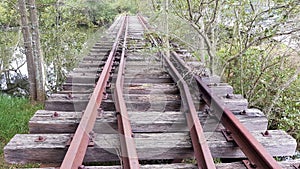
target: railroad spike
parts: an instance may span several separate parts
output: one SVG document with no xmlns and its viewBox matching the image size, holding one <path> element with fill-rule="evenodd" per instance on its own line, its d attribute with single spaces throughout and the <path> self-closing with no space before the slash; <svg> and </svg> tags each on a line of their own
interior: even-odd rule
<svg viewBox="0 0 300 169">
<path fill-rule="evenodd" d="M 244 111 L 240 112 L 240 115 L 244 115 L 247 114 L 246 110 L 242 110 Z"/>
<path fill-rule="evenodd" d="M 39 137 L 34 141 L 37 142 L 44 142 L 46 139 L 46 137 L 41 136 L 37 136 Z"/>
<path fill-rule="evenodd" d="M 222 129 L 221 131 L 228 143 L 229 142 L 234 142 L 232 135 L 232 132 L 230 130 L 226 129 Z"/>
<path fill-rule="evenodd" d="M 98 117 L 102 117 L 102 116 L 104 112 L 105 111 L 101 108 L 100 108 L 96 110 L 98 111 Z"/>
<path fill-rule="evenodd" d="M 77 168 L 80 169 L 85 169 L 85 166 L 83 165 L 81 165 Z"/>
<path fill-rule="evenodd" d="M 226 97 L 228 99 L 232 99 L 234 97 L 230 94 L 227 94 Z"/>
<path fill-rule="evenodd" d="M 264 137 L 272 137 L 272 136 L 267 129 L 264 133 L 263 131 L 262 134 Z"/>
<path fill-rule="evenodd" d="M 251 162 L 248 160 L 242 160 L 243 163 L 247 169 L 253 169 L 257 168 L 257 165 L 256 164 Z"/>
<path fill-rule="evenodd" d="M 59 116 L 58 112 L 54 112 L 52 116 L 53 117 L 59 117 Z"/>
</svg>

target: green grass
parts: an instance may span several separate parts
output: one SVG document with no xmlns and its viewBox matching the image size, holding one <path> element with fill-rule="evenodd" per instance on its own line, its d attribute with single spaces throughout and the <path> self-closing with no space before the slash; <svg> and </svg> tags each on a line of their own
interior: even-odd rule
<svg viewBox="0 0 300 169">
<path fill-rule="evenodd" d="M 28 128 L 28 122 L 29 120 L 33 115 L 36 111 L 43 108 L 41 105 L 31 105 L 28 99 L 22 98 L 18 98 L 10 96 L 4 95 L 0 93 L 0 169 L 4 169 L 22 167 L 37 167 L 37 165 L 10 165 L 6 163 L 5 163 L 3 151 L 4 146 L 6 145 L 15 134 L 21 134 L 28 133 L 29 129 Z"/>
</svg>

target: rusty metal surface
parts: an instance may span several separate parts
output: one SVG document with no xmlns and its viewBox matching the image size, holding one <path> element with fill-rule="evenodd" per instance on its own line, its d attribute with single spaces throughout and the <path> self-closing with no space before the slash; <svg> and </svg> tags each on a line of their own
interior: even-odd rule
<svg viewBox="0 0 300 169">
<path fill-rule="evenodd" d="M 215 167 L 211 153 L 207 144 L 206 139 L 203 132 L 203 129 L 198 118 L 195 106 L 192 99 L 188 86 L 176 69 L 170 61 L 169 59 L 164 56 L 163 57 L 167 65 L 167 69 L 169 69 L 169 72 L 173 78 L 177 83 L 180 90 L 181 95 L 182 99 L 183 109 L 185 113 L 187 122 L 190 132 L 192 142 L 193 146 L 194 152 L 197 162 L 199 168 L 208 169 L 214 169 Z"/>
<path fill-rule="evenodd" d="M 241 123 L 230 110 L 223 106 L 221 100 L 217 96 L 213 95 L 209 87 L 203 82 L 199 76 L 195 76 L 201 95 L 201 97 L 210 107 L 214 111 L 215 115 L 219 118 L 226 129 L 230 131 L 232 137 L 236 144 L 240 147 L 243 152 L 248 158 L 252 165 L 256 165 L 256 168 L 265 169 L 280 169 L 281 167 L 267 151 Z"/>
<path fill-rule="evenodd" d="M 88 146 L 90 141 L 90 134 L 94 126 L 95 121 L 98 113 L 98 109 L 100 105 L 103 98 L 103 94 L 105 90 L 108 80 L 110 76 L 110 72 L 113 64 L 114 57 L 124 25 L 125 21 L 123 18 L 122 22 L 121 27 L 117 35 L 117 37 L 110 52 L 109 56 L 101 74 L 98 82 L 87 106 L 80 123 L 74 135 L 74 137 L 66 154 L 61 166 L 62 169 L 77 169 L 81 166 Z"/>
<path fill-rule="evenodd" d="M 115 104 L 117 112 L 118 128 L 120 137 L 121 149 L 121 155 L 124 169 L 139 169 L 140 167 L 137 154 L 134 138 L 132 136 L 132 131 L 130 123 L 128 114 L 127 109 L 123 95 L 124 78 L 125 70 L 125 56 L 127 39 L 128 31 L 128 19 L 126 16 L 126 26 L 122 51 L 119 67 L 119 69 L 117 77 L 115 90 L 114 94 L 115 98 Z"/>
<path fill-rule="evenodd" d="M 143 16 L 142 17 L 139 13 L 137 16 L 141 24 L 145 29 L 146 30 L 148 31 L 149 30 L 147 24 L 146 26 L 147 23 Z M 158 43 L 152 35 L 153 34 L 149 34 L 150 39 L 152 43 L 156 46 L 158 46 Z"/>
<path fill-rule="evenodd" d="M 190 131 L 190 134 L 194 151 L 195 156 L 197 161 L 198 168 L 205 169 L 214 169 L 216 168 L 210 151 L 206 141 L 206 139 L 204 135 L 203 129 L 198 118 L 195 106 L 192 99 L 188 86 L 172 63 L 171 62 L 166 56 L 162 55 L 162 57 L 165 63 L 169 73 L 177 84 L 180 90 L 180 92 L 182 99 L 183 110 L 186 116 L 187 123 Z M 139 16 L 140 21 L 145 29 L 147 30 L 148 29 L 142 16 Z M 151 40 L 155 42 L 155 38 Z"/>
</svg>

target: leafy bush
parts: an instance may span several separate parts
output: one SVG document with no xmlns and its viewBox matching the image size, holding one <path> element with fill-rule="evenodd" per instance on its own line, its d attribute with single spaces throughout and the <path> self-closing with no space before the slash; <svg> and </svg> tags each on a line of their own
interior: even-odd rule
<svg viewBox="0 0 300 169">
<path fill-rule="evenodd" d="M 248 49 L 245 54 L 231 62 L 225 73 L 225 78 L 234 88 L 235 92 L 243 94 L 245 98 L 247 98 L 251 107 L 255 107 L 261 109 L 268 116 L 269 122 L 269 128 L 274 129 L 282 129 L 294 136 L 300 143 L 300 87 L 300 79 L 298 67 L 299 64 L 292 55 L 280 55 L 282 49 L 290 51 L 286 53 L 293 53 L 292 51 L 283 45 L 277 44 L 270 48 L 270 44 L 257 47 Z M 232 55 L 224 49 L 219 50 L 218 54 L 223 60 L 227 60 Z"/>
</svg>

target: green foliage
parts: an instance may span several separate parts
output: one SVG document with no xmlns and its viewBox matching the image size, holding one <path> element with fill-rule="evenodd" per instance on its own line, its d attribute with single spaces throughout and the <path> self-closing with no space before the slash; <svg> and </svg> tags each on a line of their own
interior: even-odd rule
<svg viewBox="0 0 300 169">
<path fill-rule="evenodd" d="M 14 27 L 19 25 L 18 16 L 17 12 L 14 5 L 16 1 L 17 0 L 4 0 L 0 2 L 0 27 Z"/>
<path fill-rule="evenodd" d="M 225 73 L 227 81 L 233 86 L 236 93 L 242 93 L 248 100 L 250 104 L 249 106 L 258 108 L 265 112 L 270 122 L 269 127 L 276 130 L 277 128 L 285 130 L 300 142 L 300 87 L 300 76 L 296 77 L 296 79 L 289 84 L 287 82 L 296 74 L 298 62 L 292 56 L 288 57 L 285 55 L 279 55 L 281 49 L 287 49 L 282 45 L 274 45 L 273 48 L 267 45 L 256 48 L 251 48 L 240 57 L 231 62 Z M 218 51 L 218 56 L 220 57 L 225 61 L 233 55 L 224 48 Z M 272 51 L 275 47 L 276 51 Z"/>
<path fill-rule="evenodd" d="M 83 1 L 71 0 L 57 4 L 56 1 L 51 1 L 47 2 L 49 5 L 44 4 L 38 9 L 40 12 L 40 24 L 42 44 L 45 59 L 48 69 L 48 86 L 52 91 L 56 91 L 60 85 L 65 79 L 67 73 L 74 68 L 74 67 L 83 56 L 83 51 L 86 47 L 86 41 L 95 38 L 91 36 L 99 36 L 93 32 L 95 32 L 95 27 L 108 25 L 113 21 L 118 12 L 123 12 L 127 10 L 133 11 L 133 8 L 129 7 L 129 3 L 122 4 L 120 0 L 113 3 L 103 0 L 95 0 Z M 57 5 L 51 5 L 55 2 Z"/>
<path fill-rule="evenodd" d="M 84 24 L 83 21 L 87 20 L 83 14 L 76 11 L 78 10 L 73 10 L 73 7 L 67 6 L 46 6 L 42 11 L 40 19 L 41 42 L 44 55 L 47 66 L 49 71 L 48 75 L 49 87 L 55 91 L 60 84 L 64 81 L 66 75 L 74 66 L 80 58 L 78 56 L 82 48 L 84 43 L 89 36 L 86 35 L 93 31 L 91 24 L 86 24 L 89 27 L 85 28 L 78 25 Z"/>
<path fill-rule="evenodd" d="M 10 63 L 17 58 L 13 57 L 7 57 L 13 55 L 13 50 L 11 49 L 15 49 L 17 47 L 19 40 L 18 32 L 14 31 L 15 30 L 4 31 L 0 30 L 0 51 L 0 65 L 2 70 L 5 69 L 9 69 L 10 67 Z"/>
<path fill-rule="evenodd" d="M 3 148 L 15 134 L 22 134 L 28 133 L 28 121 L 37 110 L 42 109 L 42 105 L 31 105 L 28 99 L 22 98 L 18 98 L 4 95 L 0 94 L 0 129 L 1 127 L 0 136 L 0 168 L 10 168 L 21 167 L 19 166 L 8 166 L 4 161 Z M 26 167 L 37 167 L 37 165 L 29 165 Z"/>
<path fill-rule="evenodd" d="M 127 13 L 136 14 L 138 10 L 138 2 L 139 4 L 138 0 L 119 0 L 117 1 L 116 2 L 112 4 L 114 9 L 115 8 L 118 12 L 119 13 Z"/>
<path fill-rule="evenodd" d="M 47 76 L 48 88 L 52 91 L 56 91 L 60 85 L 65 79 L 66 75 L 86 53 L 82 53 L 87 49 L 87 41 L 96 41 L 90 40 L 98 37 L 99 33 L 95 34 L 94 32 L 100 27 L 109 25 L 114 19 L 116 15 L 120 12 L 130 11 L 134 12 L 136 8 L 129 5 L 134 4 L 130 1 L 124 1 L 94 0 L 83 1 L 73 0 L 64 1 L 50 0 L 37 0 L 36 5 L 38 9 L 41 38 L 41 44 L 45 59 L 45 65 L 48 77 Z M 0 32 L 1 37 L 0 41 L 1 55 L 1 71 L 10 68 L 12 61 L 17 59 L 15 57 L 16 50 L 19 46 L 22 50 L 22 37 L 16 29 L 10 29 L 11 26 L 19 26 L 19 13 L 17 10 L 17 1 L 15 0 L 11 1 L 5 0 L 0 2 L 0 26 L 2 26 L 6 29 Z"/>
<path fill-rule="evenodd" d="M 272 128 L 277 128 L 277 127 L 286 131 L 292 135 L 292 136 L 298 140 L 298 143 L 300 143 L 300 87 L 299 89 L 300 83 L 300 77 L 298 77 L 298 79 L 293 83 L 289 89 L 284 92 L 283 93 L 280 97 L 278 102 L 276 104 L 276 108 L 274 111 L 274 117 L 275 118 L 271 119 Z"/>
<path fill-rule="evenodd" d="M 91 1 L 87 1 L 86 4 L 87 12 L 90 20 L 95 24 L 104 25 L 113 21 L 115 16 L 117 15 L 117 9 L 113 7 L 113 5 L 112 4 L 107 2 Z"/>
</svg>

